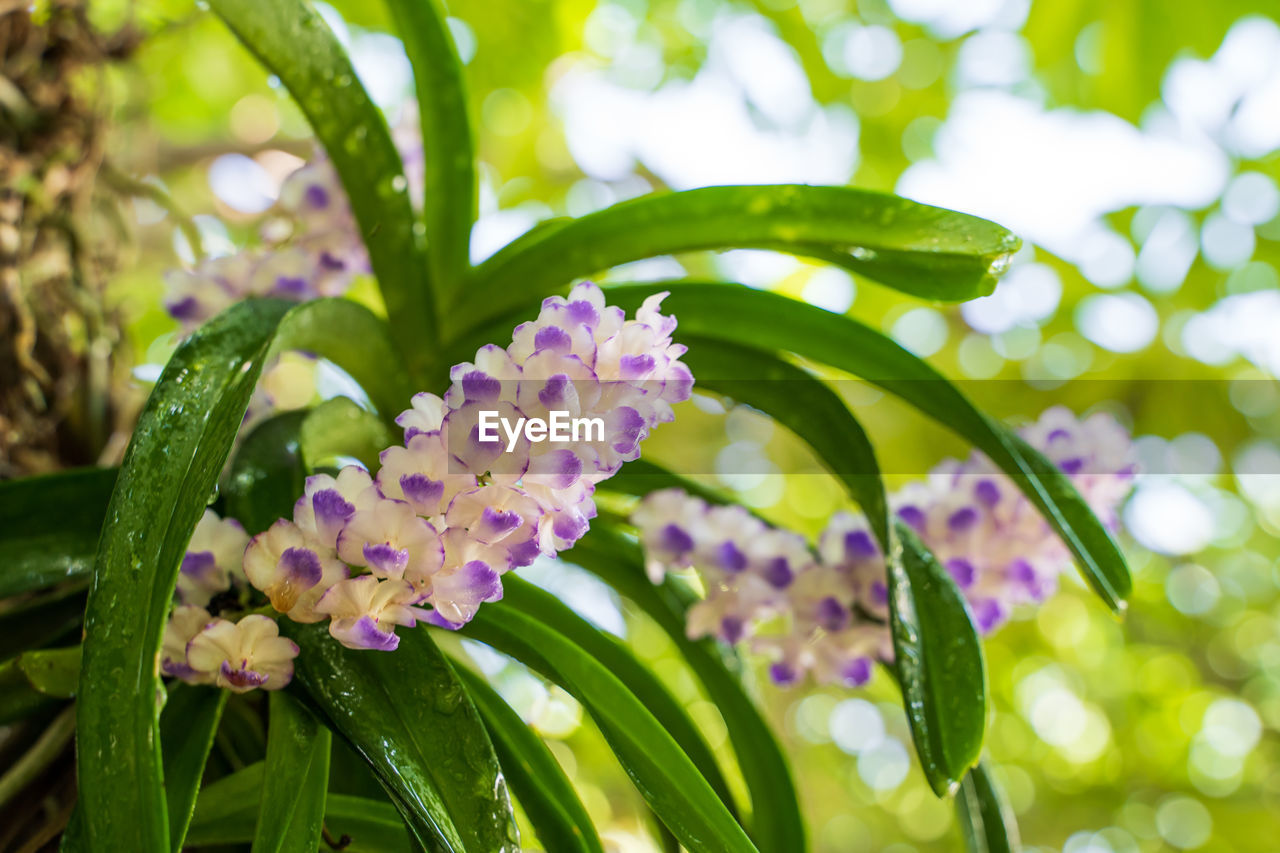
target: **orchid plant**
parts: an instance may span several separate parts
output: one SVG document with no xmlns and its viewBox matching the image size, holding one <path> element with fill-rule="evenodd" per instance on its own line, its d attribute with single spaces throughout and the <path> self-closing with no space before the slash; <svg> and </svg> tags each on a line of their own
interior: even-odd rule
<svg viewBox="0 0 1280 853">
<path fill-rule="evenodd" d="M 646 257 L 744 247 L 787 252 L 833 265 L 915 297 L 953 303 L 989 294 L 1019 241 L 986 220 L 850 187 L 719 186 L 637 198 L 580 218 L 546 221 L 475 266 L 469 258 L 476 207 L 475 155 L 457 55 L 438 0 L 386 0 L 415 71 L 414 123 L 392 130 L 365 93 L 333 32 L 304 0 L 211 0 L 210 7 L 296 99 L 325 151 L 287 180 L 259 247 L 172 273 L 166 305 L 188 333 L 156 383 L 121 466 L 0 484 L 0 596 L 23 598 L 0 614 L 9 661 L 1 667 L 0 723 L 55 714 L 49 737 L 76 740 L 78 803 L 63 834 L 63 850 L 156 851 L 249 842 L 255 851 L 342 849 L 485 853 L 519 849 L 512 797 L 545 850 L 602 853 L 601 837 L 555 757 L 448 636 L 477 640 L 562 687 L 581 703 L 654 814 L 664 841 L 698 853 L 794 853 L 808 849 L 801 805 L 785 756 L 731 658 L 760 656 L 777 686 L 815 680 L 854 689 L 882 670 L 899 685 L 921 768 L 938 797 L 954 797 L 966 843 L 974 852 L 1017 849 L 1017 831 L 981 754 L 988 710 L 981 634 L 996 629 L 1015 607 L 1044 600 L 1071 562 L 1111 609 L 1123 610 L 1130 576 L 1111 533 L 1134 470 L 1127 435 L 1113 420 L 1053 410 L 1019 433 L 994 422 L 922 360 L 857 320 L 734 283 L 681 281 L 596 286 L 583 278 Z M 638 457 L 649 433 L 674 419 L 695 388 L 766 412 L 806 442 L 861 511 L 833 516 L 817 543 L 767 523 L 726 495 Z M 722 716 L 737 768 L 726 768 L 683 706 L 629 648 L 514 571 L 553 556 L 595 573 L 667 633 Z M 871 381 L 967 439 L 975 454 L 889 496 L 870 439 L 816 366 Z M 284 353 L 300 351 L 342 368 L 363 394 L 284 412 L 259 377 Z M 211 781 L 205 767 L 231 695 L 267 691 L 263 758 Z M 530 431 L 491 444 L 480 429 L 483 413 L 531 421 L 556 411 L 600 422 L 602 433 L 566 444 L 538 441 Z M 381 784 L 381 797 L 330 794 L 329 764 L 336 734 Z M 359 275 L 375 279 L 381 303 L 371 308 L 346 293 Z"/>
</svg>

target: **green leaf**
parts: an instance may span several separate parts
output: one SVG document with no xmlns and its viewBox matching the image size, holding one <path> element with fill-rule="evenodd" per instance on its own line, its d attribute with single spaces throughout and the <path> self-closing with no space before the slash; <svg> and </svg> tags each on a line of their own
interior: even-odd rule
<svg viewBox="0 0 1280 853">
<path fill-rule="evenodd" d="M 986 762 L 982 761 L 973 767 L 962 781 L 955 802 L 957 817 L 969 853 L 1020 853 L 1021 846 L 1015 817 L 1002 791 L 991 774 Z"/>
<path fill-rule="evenodd" d="M 308 413 L 304 411 L 290 411 L 270 417 L 256 426 L 241 443 L 234 456 L 223 492 L 225 496 L 227 515 L 240 521 L 248 534 L 254 535 L 265 530 L 302 494 L 305 484 L 301 462 L 299 432 Z"/>
<path fill-rule="evenodd" d="M 43 646 L 67 638 L 74 630 L 78 639 L 78 628 L 82 623 L 88 583 L 84 580 L 71 583 L 0 613 L 0 661 L 12 657 L 26 650 Z"/>
<path fill-rule="evenodd" d="M 91 568 L 105 506 L 114 485 L 117 471 L 113 468 L 85 468 L 44 476 L 0 482 L 0 546 L 5 558 L 0 567 L 0 598 L 49 586 L 66 579 L 87 574 Z"/>
<path fill-rule="evenodd" d="M 801 853 L 808 848 L 797 793 L 788 762 L 770 727 L 743 688 L 739 676 L 730 670 L 713 640 L 689 640 L 685 630 L 685 612 L 689 604 L 687 592 L 677 587 L 673 578 L 656 587 L 646 576 L 640 546 L 601 521 L 597 521 L 587 535 L 562 557 L 592 572 L 654 619 L 679 650 L 721 714 L 752 801 L 751 837 L 764 853 Z M 608 481 L 611 487 L 618 476 L 640 463 L 640 459 L 625 465 L 621 473 Z"/>
<path fill-rule="evenodd" d="M 364 90 L 347 55 L 323 19 L 304 0 L 211 0 L 210 6 L 260 62 L 283 83 L 298 104 L 331 158 L 348 196 L 386 306 L 394 339 L 413 376 L 421 381 L 430 376 L 432 347 L 437 328 L 425 247 L 414 231 L 414 218 L 402 164 L 383 117 Z M 353 336 L 352 345 L 364 343 Z"/>
<path fill-rule="evenodd" d="M 78 685 L 81 661 L 82 647 L 78 645 L 70 647 L 57 649 L 29 651 L 18 657 L 17 666 L 35 689 L 46 695 L 58 698 L 71 698 L 75 696 Z"/>
<path fill-rule="evenodd" d="M 68 706 L 61 711 L 41 733 L 37 739 L 0 774 L 0 810 L 8 807 L 13 799 L 45 772 L 64 752 L 73 735 L 76 724 L 75 706 Z"/>
<path fill-rule="evenodd" d="M 570 617 L 577 619 L 567 608 L 553 624 L 530 615 L 517 605 L 534 596 L 525 594 L 531 587 L 510 574 L 504 580 L 504 601 L 481 608 L 476 617 L 461 632 L 517 659 L 568 690 L 586 708 L 650 807 L 692 853 L 733 853 L 757 850 L 696 766 L 640 699 L 601 661 L 564 635 L 560 629 Z"/>
<path fill-rule="evenodd" d="M 558 762 L 548 748 L 520 717 L 482 677 L 462 665 L 455 669 L 465 685 L 484 722 L 506 778 L 539 838 L 544 849 L 567 853 L 604 853 L 601 841 L 577 793 Z"/>
<path fill-rule="evenodd" d="M 209 687 L 175 683 L 171 688 L 160 718 L 160 734 L 162 746 L 164 783 L 167 801 L 171 851 L 180 851 L 191 819 L 202 776 L 229 691 Z"/>
<path fill-rule="evenodd" d="M 513 851 L 517 849 L 514 820 L 502 775 L 481 720 L 453 670 L 425 630 L 401 631 L 399 648 L 392 654 L 345 649 L 330 637 L 324 625 L 299 625 L 286 621 L 280 628 L 300 645 L 293 689 L 303 689 L 331 726 L 368 760 L 418 840 L 427 848 L 451 851 Z"/>
<path fill-rule="evenodd" d="M 898 524 L 896 533 L 902 549 L 901 559 L 888 561 L 890 621 L 895 657 L 893 667 L 899 681 L 915 747 L 929 784 L 939 796 L 952 793 L 965 773 L 979 759 L 986 725 L 986 675 L 980 640 L 964 599 L 948 573 L 906 525 Z"/>
<path fill-rule="evenodd" d="M 86 611 L 86 638 L 79 693 L 77 742 L 79 790 L 87 841 L 92 850 L 166 850 L 169 840 L 158 732 L 160 683 L 156 660 L 182 554 L 213 489 L 280 321 L 294 305 L 276 300 L 248 300 L 234 306 L 205 325 L 180 346 L 167 365 L 141 414 L 112 495 L 98 551 Z"/>
<path fill-rule="evenodd" d="M 610 302 L 633 310 L 651 293 L 673 290 L 663 308 L 679 318 L 678 340 L 687 334 L 738 341 L 745 336 L 757 347 L 785 351 L 852 373 L 893 393 L 968 440 L 1013 479 L 1075 555 L 1084 578 L 1112 609 L 1121 611 L 1132 584 L 1123 555 L 1112 538 L 1065 475 L 1040 454 L 978 410 L 956 387 L 922 360 L 883 335 L 848 317 L 831 313 L 775 294 L 727 284 L 670 283 L 610 288 Z"/>
<path fill-rule="evenodd" d="M 242 844 L 248 844 L 254 838 L 259 816 L 259 805 L 264 778 L 264 762 L 258 762 L 214 782 L 201 791 L 186 843 L 188 848 Z M 325 809 L 325 822 L 333 836 L 348 836 L 350 843 L 343 850 L 347 853 L 409 853 L 414 850 L 407 831 L 396 809 L 388 803 L 349 795 L 329 794 Z"/>
<path fill-rule="evenodd" d="M 373 473 L 380 467 L 379 455 L 384 449 L 399 442 L 378 418 L 346 397 L 338 397 L 322 402 L 305 416 L 300 433 L 302 458 L 306 469 L 310 471 L 332 462 L 339 456 L 349 456 L 358 459 Z"/>
<path fill-rule="evenodd" d="M 265 761 L 260 761 L 219 779 L 206 786 L 199 791 L 185 843 L 189 847 L 252 842 L 255 833 L 265 773 Z"/>
<path fill-rule="evenodd" d="M 355 301 L 339 298 L 325 298 L 306 303 L 306 309 L 291 316 L 287 336 L 277 341 L 272 350 L 272 356 L 283 350 L 301 350 L 322 356 L 343 369 L 364 391 L 388 428 L 399 430 L 393 420 L 408 405 L 412 396 L 418 389 L 406 369 L 404 359 L 393 342 L 393 331 L 386 321 Z M 418 329 L 413 339 L 415 351 L 422 352 L 430 349 L 422 344 L 422 330 Z"/>
<path fill-rule="evenodd" d="M 220 757 L 235 770 L 265 759 L 267 745 L 266 722 L 258 701 L 261 697 L 248 694 L 233 694 L 228 697 L 214 741 Z"/>
<path fill-rule="evenodd" d="M 476 182 L 472 136 L 461 64 L 439 0 L 386 0 L 414 71 L 415 86 L 424 148 L 424 219 L 432 276 L 439 298 L 452 298 L 462 286 L 470 266 L 469 247 L 471 229 L 476 217 Z"/>
<path fill-rule="evenodd" d="M 299 701 L 286 693 L 276 691 L 269 696 L 269 723 L 263 787 L 257 826 L 252 846 L 253 853 L 311 853 L 320 847 L 328 779 L 331 734 Z"/>
<path fill-rule="evenodd" d="M 0 664 L 0 726 L 33 716 L 60 704 L 58 700 L 36 689 L 27 676 L 19 667 L 17 658 Z"/>
<path fill-rule="evenodd" d="M 880 193 L 849 188 L 787 185 L 711 187 L 629 200 L 554 228 L 537 230 L 515 240 L 476 269 L 474 286 L 462 304 L 462 316 L 488 319 L 518 306 L 526 299 L 562 289 L 574 279 L 642 258 L 697 250 L 760 247 L 818 257 L 905 292 L 928 299 L 961 301 L 990 293 L 1020 241 L 1004 228 L 982 219 Z"/>
<path fill-rule="evenodd" d="M 331 833 L 339 838 L 351 838 L 351 844 L 343 849 L 352 853 L 409 853 L 421 849 L 411 841 L 410 834 L 396 809 L 388 803 L 350 795 L 330 794 L 327 800 L 325 814 L 326 823 Z"/>
<path fill-rule="evenodd" d="M 715 791 L 726 808 L 736 816 L 736 807 L 712 750 L 681 703 L 673 697 L 655 674 L 634 656 L 624 643 L 596 628 L 556 598 L 517 576 L 509 576 L 504 579 L 504 597 L 508 606 L 517 608 L 525 614 L 555 627 L 560 634 L 599 661 L 640 700 L 686 754 Z"/>
</svg>

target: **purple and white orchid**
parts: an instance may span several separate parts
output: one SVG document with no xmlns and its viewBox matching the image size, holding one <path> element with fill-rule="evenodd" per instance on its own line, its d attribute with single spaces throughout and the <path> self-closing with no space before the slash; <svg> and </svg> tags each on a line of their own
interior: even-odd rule
<svg viewBox="0 0 1280 853">
<path fill-rule="evenodd" d="M 310 477 L 290 519 L 282 519 L 249 541 L 233 522 L 203 521 L 188 555 L 191 579 L 183 582 L 182 604 L 205 604 L 229 583 L 230 567 L 210 575 L 204 551 L 217 533 L 216 560 L 230 562 L 236 547 L 243 551 L 242 570 L 233 562 L 234 574 L 263 592 L 276 611 L 298 622 L 329 621 L 330 634 L 348 648 L 390 650 L 399 644 L 394 629 L 421 621 L 454 630 L 472 620 L 481 604 L 502 598 L 502 574 L 572 546 L 585 533 L 595 513 L 594 487 L 639 454 L 639 442 L 659 423 L 672 419 L 671 405 L 689 398 L 693 376 L 680 359 L 686 349 L 670 340 L 676 320 L 659 312 L 662 295 L 649 298 L 630 321 L 620 309 L 608 306 L 599 287 L 584 282 L 566 297 L 546 299 L 537 320 L 518 326 L 509 347 L 483 346 L 473 362 L 455 366 L 445 397 L 419 393 L 396 421 L 405 429 L 405 444 L 384 450 L 376 479 L 359 466 Z M 256 641 L 263 630 L 255 620 L 245 630 L 198 607 L 178 607 L 172 615 L 161 663 L 164 673 L 187 680 L 242 689 L 279 684 L 288 677 L 276 658 L 266 670 L 255 657 L 237 658 L 241 633 Z M 560 446 L 523 439 L 504 445 L 479 442 L 474 419 L 484 406 L 517 420 L 540 417 L 553 410 L 601 420 L 605 433 Z M 316 171 L 306 171 L 297 180 L 310 183 L 288 196 L 307 222 L 328 222 L 320 210 L 333 201 Z"/>
<path fill-rule="evenodd" d="M 713 506 L 676 488 L 647 495 L 631 515 L 645 549 L 649 576 L 658 583 L 667 572 L 696 568 L 706 586 L 706 598 L 689 610 L 687 628 L 690 637 L 711 635 L 731 644 L 745 641 L 771 659 L 770 676 L 779 684 L 794 684 L 809 674 L 822 683 L 856 686 L 869 679 L 874 661 L 893 657 L 888 628 L 888 595 L 885 562 L 865 518 L 850 512 L 836 513 L 820 536 L 815 556 L 799 535 L 771 528 L 738 506 Z M 976 453 L 966 461 L 943 461 L 923 483 L 912 483 L 890 498 L 896 517 L 913 528 L 949 572 L 966 599 L 977 627 L 986 634 L 1001 625 L 1018 605 L 1041 602 L 1056 589 L 1059 576 L 1070 567 L 1071 554 L 1013 482 L 986 457 Z M 1099 413 L 1081 421 L 1065 408 L 1055 407 L 1019 433 L 1065 472 L 1096 514 L 1112 527 L 1118 524 L 1118 508 L 1132 486 L 1136 469 L 1131 438 L 1115 418 Z"/>
</svg>

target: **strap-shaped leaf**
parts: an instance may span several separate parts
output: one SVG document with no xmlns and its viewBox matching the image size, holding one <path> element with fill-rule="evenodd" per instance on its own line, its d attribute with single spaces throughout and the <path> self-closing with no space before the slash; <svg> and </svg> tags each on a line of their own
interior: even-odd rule
<svg viewBox="0 0 1280 853">
<path fill-rule="evenodd" d="M 476 710 L 449 663 L 425 630 L 400 631 L 400 647 L 393 653 L 352 651 L 335 642 L 322 624 L 302 625 L 286 621 L 281 628 L 302 647 L 296 663 L 295 685 L 370 764 L 420 843 L 429 849 L 465 853 L 473 851 L 515 851 L 518 847 L 511 807 L 497 759 Z"/>
<path fill-rule="evenodd" d="M 639 545 L 598 519 L 588 534 L 563 557 L 592 572 L 654 619 L 679 650 L 721 714 L 752 801 L 751 837 L 762 853 L 801 853 L 808 848 L 795 785 L 785 756 L 772 731 L 744 689 L 738 675 L 729 668 L 712 640 L 691 641 L 685 633 L 685 615 L 689 598 L 669 580 L 656 587 L 646 577 Z M 624 472 L 639 462 L 624 465 Z"/>
<path fill-rule="evenodd" d="M 0 773 L 0 809 L 8 809 L 12 800 L 40 776 L 47 771 L 63 752 L 72 738 L 76 723 L 74 706 L 68 706 L 60 712 L 28 747 Z"/>
<path fill-rule="evenodd" d="M 253 853 L 312 853 L 320 847 L 329 770 L 331 734 L 297 699 L 285 692 L 273 692 L 269 698 L 268 742 L 258 820 L 252 847 Z"/>
<path fill-rule="evenodd" d="M 289 349 L 316 353 L 335 363 L 351 376 L 365 392 L 388 428 L 397 429 L 394 419 L 408 404 L 409 399 L 419 389 L 409 375 L 394 345 L 396 330 L 364 306 L 345 298 L 325 298 L 308 302 L 306 311 L 297 313 L 291 318 L 288 338 L 277 342 L 271 353 Z M 425 350 L 421 329 L 413 338 L 415 350 Z"/>
<path fill-rule="evenodd" d="M 971 769 L 962 781 L 955 802 L 957 817 L 967 849 L 971 853 L 1020 853 L 1021 845 L 1015 816 L 996 780 L 992 776 L 987 762 L 981 761 Z"/>
<path fill-rule="evenodd" d="M 663 306 L 680 320 L 678 333 L 735 340 L 747 336 L 758 347 L 792 352 L 861 377 L 900 397 L 974 444 L 1012 478 L 1070 548 L 1086 581 L 1113 610 L 1121 611 L 1132 586 L 1129 572 L 1119 547 L 1065 475 L 1040 454 L 979 411 L 957 387 L 922 360 L 883 335 L 849 317 L 831 313 L 781 296 L 736 285 L 691 283 L 672 283 L 611 288 L 610 301 L 633 310 L 646 296 L 669 288 L 673 292 Z"/>
<path fill-rule="evenodd" d="M 988 294 L 1021 241 L 1007 230 L 986 220 L 876 192 L 840 187 L 786 185 L 713 187 L 648 196 L 623 202 L 554 228 L 540 229 L 512 242 L 476 269 L 474 286 L 462 304 L 464 317 L 491 318 L 530 299 L 566 287 L 574 279 L 641 258 L 698 250 L 761 247 L 820 257 L 904 292 L 929 299 L 960 301 Z"/>
<path fill-rule="evenodd" d="M 78 637 L 86 600 L 87 581 L 79 581 L 42 595 L 0 613 L 0 660 L 6 660 L 24 651 L 42 647 L 67 637 L 74 631 Z"/>
<path fill-rule="evenodd" d="M 57 706 L 59 700 L 37 689 L 20 667 L 18 658 L 0 664 L 0 725 L 5 725 L 31 716 Z"/>
<path fill-rule="evenodd" d="M 72 698 L 76 693 L 83 647 L 77 645 L 64 648 L 30 651 L 23 654 L 16 659 L 18 667 L 36 689 L 47 695 L 59 698 Z"/>
<path fill-rule="evenodd" d="M 183 848 L 184 837 L 191 819 L 203 772 L 228 695 L 227 691 L 209 687 L 177 683 L 171 687 L 160 719 L 164 780 L 167 801 L 171 848 L 176 853 Z"/>
<path fill-rule="evenodd" d="M 112 495 L 98 551 L 86 612 L 86 637 L 79 698 L 77 742 L 79 791 L 88 845 L 93 850 L 158 850 L 168 848 L 169 834 L 160 766 L 157 692 L 161 690 L 156 659 L 181 557 L 222 467 L 278 325 L 292 304 L 276 300 L 249 300 L 226 310 L 183 343 L 171 358 L 140 417 Z"/>
<path fill-rule="evenodd" d="M 476 184 L 472 136 L 461 64 L 439 0 L 386 0 L 413 68 L 424 150 L 424 197 L 423 214 L 432 273 L 438 298 L 443 302 L 457 293 L 470 266 L 469 247 L 471 229 L 476 217 Z"/>
<path fill-rule="evenodd" d="M 554 626 L 562 635 L 601 662 L 640 700 L 691 760 L 730 812 L 736 814 L 736 807 L 712 750 L 687 712 L 650 669 L 640 662 L 622 642 L 596 628 L 556 598 L 517 576 L 504 579 L 504 595 L 509 605 L 534 618 Z"/>
<path fill-rule="evenodd" d="M 227 515 L 239 521 L 251 536 L 265 530 L 286 511 L 304 490 L 305 482 L 301 460 L 299 434 L 308 411 L 300 410 L 274 415 L 253 428 L 238 447 L 232 461 L 224 492 Z"/>
<path fill-rule="evenodd" d="M 187 846 L 201 846 L 251 842 L 255 834 L 265 773 L 265 761 L 258 761 L 213 782 L 200 790 L 196 801 L 194 813 L 188 830 L 186 842 Z"/>
<path fill-rule="evenodd" d="M 507 780 L 545 849 L 566 853 L 603 853 L 603 846 L 586 810 L 560 765 L 548 748 L 520 717 L 481 676 L 460 665 L 456 669 L 483 719 Z"/>
<path fill-rule="evenodd" d="M 650 807 L 692 853 L 735 853 L 757 849 L 685 752 L 645 706 L 604 663 L 559 631 L 564 622 L 579 618 L 566 607 L 553 623 L 529 615 L 512 603 L 528 585 L 509 575 L 504 581 L 506 596 L 503 602 L 482 607 L 475 619 L 461 631 L 524 663 L 565 688 L 584 705 Z"/>
<path fill-rule="evenodd" d="M 346 397 L 337 397 L 323 402 L 310 411 L 302 422 L 299 435 L 302 460 L 306 469 L 310 471 L 330 462 L 337 456 L 348 456 L 356 458 L 372 471 L 376 471 L 380 465 L 379 458 L 381 451 L 396 442 L 386 425 L 370 412 L 362 408 Z"/>
<path fill-rule="evenodd" d="M 52 585 L 67 578 L 81 576 L 89 571 L 97 545 L 104 509 L 115 482 L 116 468 L 85 468 L 44 476 L 0 482 L 0 553 L 5 554 L 0 569 L 0 598 L 6 597 Z"/>
<path fill-rule="evenodd" d="M 392 325 L 393 337 L 412 374 L 421 381 L 430 375 L 431 347 L 436 328 L 425 247 L 414 231 L 415 219 L 408 195 L 403 166 L 383 117 L 364 90 L 347 55 L 323 19 L 304 0 L 211 0 L 210 6 L 263 65 L 283 83 L 304 113 L 338 172 L 363 237 Z"/>
<path fill-rule="evenodd" d="M 242 844 L 248 844 L 255 836 L 259 815 L 259 803 L 264 781 L 264 762 L 257 762 L 212 783 L 201 790 L 186 842 L 188 848 Z M 414 853 L 418 848 L 413 845 L 398 812 L 390 803 L 356 796 L 328 794 L 325 808 L 325 823 L 333 837 L 349 837 L 350 843 L 341 849 L 350 853 Z"/>
<path fill-rule="evenodd" d="M 953 792 L 963 775 L 979 759 L 985 730 L 986 708 L 986 674 L 980 639 L 963 598 L 949 574 L 906 526 L 898 524 L 896 533 L 901 547 L 901 559 L 888 561 L 890 621 L 895 657 L 893 667 L 899 681 L 915 747 L 929 784 L 940 797 Z"/>
</svg>

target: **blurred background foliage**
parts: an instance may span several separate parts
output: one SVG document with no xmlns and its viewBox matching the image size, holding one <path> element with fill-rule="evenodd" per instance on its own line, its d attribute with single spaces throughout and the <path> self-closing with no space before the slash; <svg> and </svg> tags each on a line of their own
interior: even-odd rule
<svg viewBox="0 0 1280 853">
<path fill-rule="evenodd" d="M 996 219 L 1027 241 L 995 295 L 961 307 L 939 308 L 789 257 L 751 250 L 644 262 L 610 274 L 616 280 L 713 275 L 779 291 L 878 326 L 964 384 L 980 404 L 1009 421 L 1028 420 L 1053 403 L 1111 410 L 1135 429 L 1147 471 L 1125 513 L 1137 588 L 1126 620 L 1118 622 L 1071 577 L 1058 596 L 986 640 L 995 715 L 989 745 L 1030 849 L 1091 853 L 1168 850 L 1255 851 L 1274 849 L 1280 802 L 1280 446 L 1280 274 L 1280 33 L 1271 3 L 1134 0 L 453 0 L 448 11 L 466 68 L 483 167 L 477 249 L 483 256 L 548 216 L 578 214 L 655 189 L 732 182 L 831 182 L 891 191 Z M 178 0 L 89 3 L 90 18 L 108 33 L 127 23 L 142 33 L 134 54 L 92 81 L 94 101 L 107 115 L 107 163 L 146 190 L 121 194 L 131 249 L 108 285 L 107 306 L 123 323 L 118 356 L 135 367 L 117 393 L 119 407 L 137 406 L 174 344 L 176 327 L 161 308 L 164 270 L 250 243 L 284 176 L 313 151 L 301 114 L 210 13 Z M 906 725 L 887 677 L 860 691 L 758 689 L 792 755 L 816 851 L 949 851 L 959 844 L 950 806 L 934 798 L 910 755 Z M 792 438 L 753 412 L 702 398 L 656 435 L 645 453 L 730 488 L 771 519 L 814 534 L 843 498 Z M 641 803 L 572 698 L 478 648 L 474 653 L 568 769 L 618 851 L 653 850 Z M 687 702 L 713 743 L 724 743 L 723 725 L 658 631 L 565 565 L 546 565 L 533 575 L 608 629 L 624 635 Z M 364 0 L 317 4 L 349 48 L 365 84 L 394 125 L 410 93 L 409 67 L 380 4 Z M 837 384 L 867 426 L 896 482 L 910 480 L 963 447 L 950 436 L 854 380 Z"/>
</svg>

